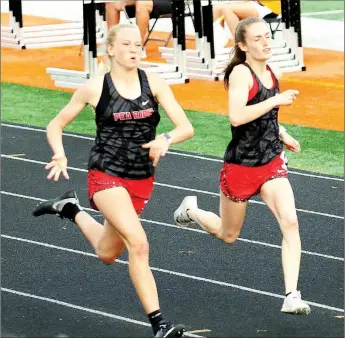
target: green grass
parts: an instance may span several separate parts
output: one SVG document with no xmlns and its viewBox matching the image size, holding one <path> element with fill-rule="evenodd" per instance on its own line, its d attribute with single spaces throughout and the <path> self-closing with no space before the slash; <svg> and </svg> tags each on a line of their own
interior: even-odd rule
<svg viewBox="0 0 345 338">
<path fill-rule="evenodd" d="M 344 21 L 344 13 L 335 13 L 333 14 L 325 14 L 314 16 L 310 16 L 310 17 L 319 19 L 330 20 Z"/>
<path fill-rule="evenodd" d="M 320 0 L 301 0 L 301 9 L 302 15 L 303 17 L 303 13 L 322 12 L 332 11 L 335 10 L 344 10 L 344 2 L 339 0 L 326 1 Z M 308 17 L 320 19 L 339 20 L 344 20 L 344 13 L 334 13 L 332 14 L 314 15 L 308 16 Z"/>
<path fill-rule="evenodd" d="M 42 89 L 11 84 L 2 83 L 2 122 L 8 122 L 24 124 L 35 126 L 46 127 L 49 122 L 70 99 L 71 94 L 59 91 Z M 302 152 L 297 154 L 288 151 L 290 168 L 302 169 L 320 173 L 344 176 L 344 132 L 331 131 L 288 125 L 288 131 L 301 142 Z M 193 111 L 186 111 L 195 129 L 196 135 L 192 139 L 173 147 L 175 149 L 213 156 L 222 157 L 225 149 L 230 139 L 230 128 L 227 116 Z M 90 108 L 86 108 L 65 130 L 70 132 L 94 135 L 95 131 L 94 113 Z M 170 130 L 172 126 L 165 113 L 161 111 L 162 117 L 158 132 Z"/>
<path fill-rule="evenodd" d="M 344 10 L 344 2 L 341 0 L 326 1 L 322 0 L 313 0 L 315 1 L 309 0 L 301 0 L 301 12 L 303 13 L 318 12 L 328 11 L 339 10 Z"/>
</svg>

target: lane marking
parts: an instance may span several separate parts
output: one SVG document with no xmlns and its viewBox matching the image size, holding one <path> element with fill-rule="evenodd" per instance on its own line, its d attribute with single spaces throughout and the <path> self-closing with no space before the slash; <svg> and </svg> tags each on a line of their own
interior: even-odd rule
<svg viewBox="0 0 345 338">
<path fill-rule="evenodd" d="M 145 223 L 154 224 L 177 229 L 183 231 L 188 231 L 200 233 L 208 235 L 206 231 L 199 229 L 189 228 L 187 227 L 183 228 L 179 226 L 162 222 L 146 219 L 141 218 L 140 221 Z M 239 237 L 238 240 L 247 243 L 264 246 L 274 248 L 280 249 L 281 251 L 281 246 L 260 241 L 252 240 L 247 239 Z M 344 261 L 344 258 L 331 255 L 302 250 L 301 252 L 304 254 L 326 258 L 335 260 Z M 13 193 L 5 191 L 1 191 L 1 194 L 16 197 L 43 202 L 47 200 L 44 199 L 18 194 Z M 83 206 L 83 210 L 95 213 L 96 211 L 90 208 L 84 207 Z M 104 217 L 99 213 L 97 214 L 90 214 L 94 217 Z"/>
<path fill-rule="evenodd" d="M 220 159 L 210 158 L 203 156 L 195 155 L 187 153 L 181 152 L 172 151 L 168 151 L 168 154 L 179 156 L 188 157 L 208 161 L 221 163 L 224 161 Z M 344 179 L 341 178 L 331 177 L 315 174 L 302 173 L 294 171 L 289 170 L 289 174 L 291 174 L 321 179 L 339 181 L 344 182 Z M 46 133 L 46 130 L 32 127 L 29 127 L 13 125 L 5 123 L 1 126 L 10 128 L 27 130 L 32 131 L 36 131 Z M 89 137 L 81 135 L 79 135 L 71 133 L 63 133 L 64 136 L 72 137 L 82 139 L 93 141 L 94 141 L 94 137 Z"/>
<path fill-rule="evenodd" d="M 205 278 L 187 274 L 165 269 L 158 268 L 154 267 L 150 267 L 151 270 L 167 274 L 185 278 L 204 282 L 216 285 L 223 286 L 253 293 L 267 296 L 276 298 L 285 299 L 285 296 L 278 294 L 247 287 L 240 285 L 224 282 L 212 279 Z M 2 238 L 24 242 L 50 248 L 82 255 L 91 257 L 98 258 L 95 254 L 85 252 L 64 247 L 62 247 L 42 242 L 35 241 L 17 237 L 1 234 Z M 321 308 L 334 311 L 340 312 L 344 312 L 344 309 L 339 308 L 319 303 L 304 300 L 309 304 L 315 307 Z M 128 265 L 128 261 L 117 259 L 116 262 L 121 264 Z"/>
<path fill-rule="evenodd" d="M 25 154 L 7 154 L 7 156 L 14 157 L 19 157 L 27 155 Z"/>
<path fill-rule="evenodd" d="M 344 10 L 342 9 L 338 10 L 322 11 L 317 12 L 313 12 L 301 13 L 302 16 L 309 16 L 320 15 L 337 14 L 344 13 Z"/>
<path fill-rule="evenodd" d="M 216 193 L 202 190 L 189 188 L 178 186 L 163 183 L 155 182 L 154 181 L 154 185 L 185 191 L 199 193 L 214 196 L 219 197 L 219 193 Z M 296 209 L 297 211 L 305 213 L 318 215 L 333 218 L 340 219 L 344 219 L 344 216 L 342 216 L 326 213 L 319 212 L 305 209 L 297 208 Z M 6 155 L 1 155 L 2 158 L 27 162 L 36 164 L 45 165 L 48 163 L 46 162 L 40 161 L 13 157 Z M 68 170 L 82 172 L 87 173 L 86 169 L 79 168 L 68 166 L 67 168 Z M 260 201 L 250 200 L 249 203 L 263 205 L 265 206 L 265 203 Z"/>
<path fill-rule="evenodd" d="M 80 306 L 66 302 L 53 299 L 32 294 L 11 289 L 3 287 L 1 287 L 1 291 L 17 295 L 47 302 L 75 309 L 94 314 L 100 315 L 100 316 L 112 318 L 117 320 L 147 327 L 151 327 L 151 325 L 147 323 L 129 318 L 93 309 Z M 186 331 L 185 335 L 191 337 L 202 338 L 203 336 L 196 335 L 192 333 L 187 333 Z"/>
</svg>

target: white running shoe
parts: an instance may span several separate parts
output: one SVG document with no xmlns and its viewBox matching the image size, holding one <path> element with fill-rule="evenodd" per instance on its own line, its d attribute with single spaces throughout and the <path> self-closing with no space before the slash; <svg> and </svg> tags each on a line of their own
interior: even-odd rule
<svg viewBox="0 0 345 338">
<path fill-rule="evenodd" d="M 283 312 L 296 315 L 308 315 L 311 311 L 311 310 L 309 306 L 306 302 L 301 299 L 301 294 L 299 291 L 295 291 L 291 293 L 285 298 L 281 311 L 282 312 Z"/>
<path fill-rule="evenodd" d="M 177 225 L 180 225 L 181 227 L 185 227 L 189 225 L 193 222 L 189 217 L 187 213 L 188 209 L 196 209 L 198 208 L 197 203 L 197 196 L 188 196 L 183 199 L 183 200 L 181 204 L 178 209 L 174 212 L 174 219 Z"/>
</svg>

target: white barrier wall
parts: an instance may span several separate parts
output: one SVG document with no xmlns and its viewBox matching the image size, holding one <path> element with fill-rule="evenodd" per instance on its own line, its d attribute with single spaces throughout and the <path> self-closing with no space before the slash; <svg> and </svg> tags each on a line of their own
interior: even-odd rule
<svg viewBox="0 0 345 338">
<path fill-rule="evenodd" d="M 82 21 L 82 1 L 80 0 L 57 1 L 53 0 L 45 1 L 36 1 L 26 0 L 22 2 L 22 13 L 25 15 L 31 15 L 49 18 L 52 18 L 70 21 Z M 8 1 L 1 0 L 1 12 L 8 12 L 9 8 Z"/>
<path fill-rule="evenodd" d="M 303 46 L 306 47 L 326 49 L 344 51 L 344 22 L 342 21 L 323 20 L 319 19 L 302 18 L 302 32 Z M 22 1 L 23 13 L 24 14 L 74 21 L 82 21 L 82 1 L 80 0 L 57 1 L 53 0 L 39 1 L 26 0 Z M 170 32 L 171 30 L 171 21 L 168 19 L 161 19 L 156 26 L 154 30 Z M 190 18 L 186 18 L 186 34 L 193 34 L 194 30 Z M 1 12 L 8 12 L 8 0 L 1 0 Z M 333 39 L 328 39 L 329 35 L 333 36 Z M 219 0 L 213 0 L 215 5 Z M 121 21 L 125 19 L 122 15 Z M 336 34 L 336 38 L 332 35 Z"/>
<path fill-rule="evenodd" d="M 54 1 L 55 0 L 38 1 L 26 0 L 22 2 L 22 9 L 23 15 L 31 15 L 49 18 L 53 18 L 58 19 L 69 21 L 82 21 L 82 0 Z M 172 28 L 171 19 L 160 19 L 156 26 L 154 30 L 166 32 L 171 32 Z M 189 17 L 186 20 L 186 34 L 193 34 L 194 32 L 192 21 Z M 8 12 L 9 8 L 8 4 L 8 0 L 1 0 L 1 12 Z M 126 22 L 126 17 L 121 12 L 121 22 Z M 151 25 L 153 23 L 151 20 Z"/>
<path fill-rule="evenodd" d="M 1 7 L 0 5 L 1 12 L 4 12 L 5 13 L 9 11 L 9 5 L 7 0 L 5 1 L 6 0 L 1 0 Z"/>
</svg>

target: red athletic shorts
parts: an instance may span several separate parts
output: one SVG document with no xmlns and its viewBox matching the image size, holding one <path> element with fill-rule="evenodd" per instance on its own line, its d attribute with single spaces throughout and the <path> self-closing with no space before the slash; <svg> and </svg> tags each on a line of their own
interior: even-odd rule
<svg viewBox="0 0 345 338">
<path fill-rule="evenodd" d="M 285 152 L 283 152 L 277 156 L 270 162 L 264 165 L 255 167 L 251 167 L 230 163 L 224 163 L 224 165 L 220 172 L 220 186 L 221 190 L 227 197 L 236 202 L 244 202 L 248 200 L 253 196 L 259 193 L 262 185 L 266 182 L 272 179 L 289 176 L 286 164 Z"/>
<path fill-rule="evenodd" d="M 154 178 L 150 177 L 146 179 L 135 180 L 131 180 L 118 177 L 114 176 L 95 170 L 89 170 L 88 175 L 88 195 L 90 202 L 91 207 L 96 210 L 99 210 L 93 201 L 93 197 L 96 192 L 107 189 L 115 187 L 121 187 L 125 188 L 128 192 L 131 198 L 134 208 L 138 214 L 142 213 L 146 205 L 150 199 L 153 189 Z"/>
</svg>

